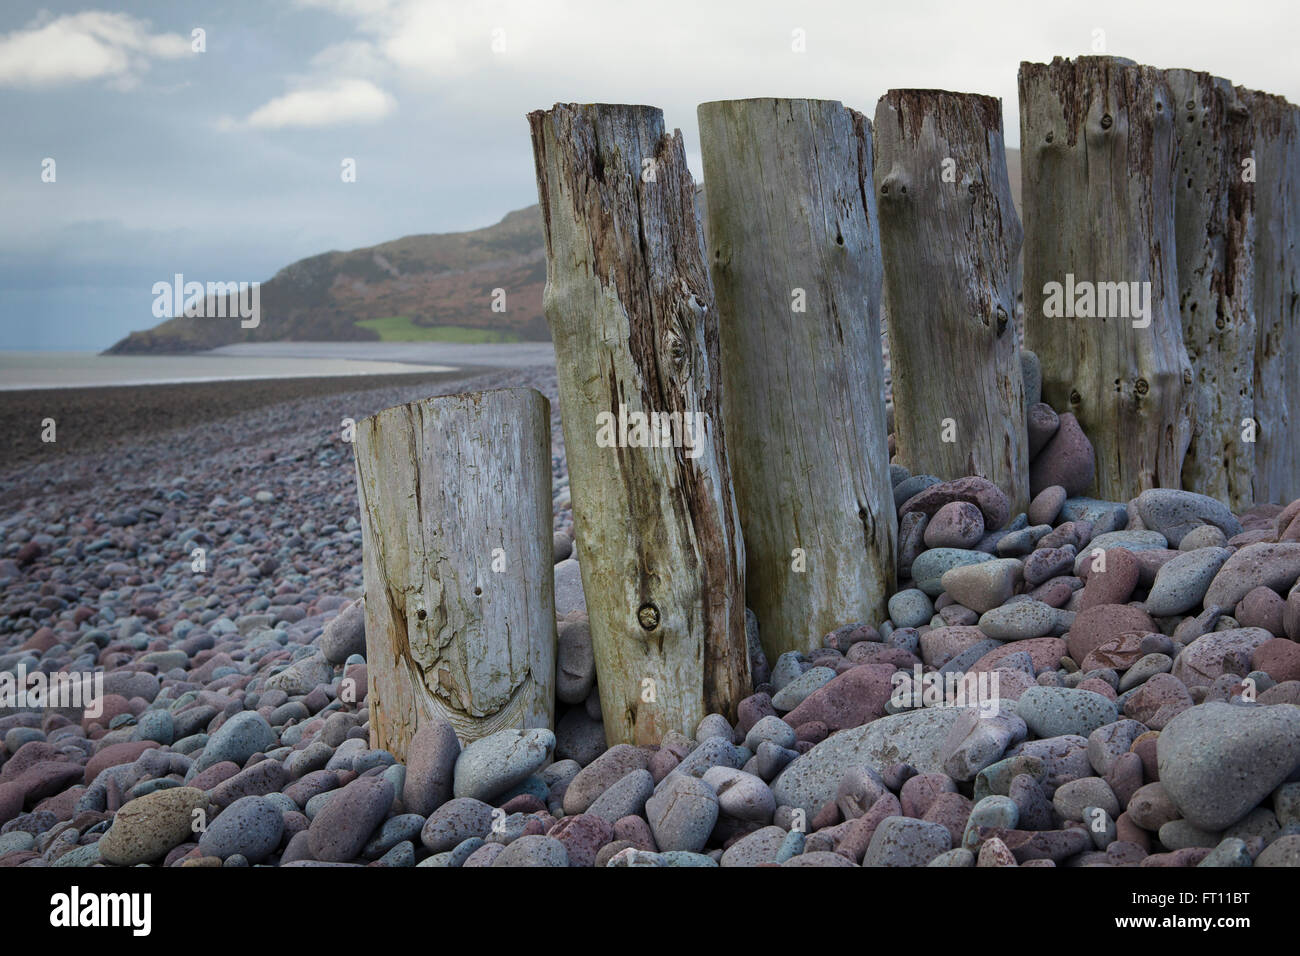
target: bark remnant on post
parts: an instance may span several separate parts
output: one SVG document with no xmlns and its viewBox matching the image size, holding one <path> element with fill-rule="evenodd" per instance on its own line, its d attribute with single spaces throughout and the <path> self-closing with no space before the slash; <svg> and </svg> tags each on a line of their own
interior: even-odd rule
<svg viewBox="0 0 1300 956">
<path fill-rule="evenodd" d="M 638 106 L 560 104 L 529 114 L 547 251 L 546 313 L 556 347 L 562 420 L 571 482 L 576 540 L 593 641 L 607 742 L 656 745 L 670 729 L 692 734 L 699 720 L 714 711 L 734 719 L 736 704 L 751 692 L 744 623 L 744 554 L 723 429 L 717 316 L 695 208 L 695 190 L 679 132 L 665 134 L 661 110 Z"/>
<path fill-rule="evenodd" d="M 782 652 L 814 650 L 827 632 L 854 620 L 881 621 L 894 580 L 896 521 L 889 474 L 879 316 L 882 266 L 873 187 L 870 121 L 836 101 L 763 98 L 705 103 L 698 110 L 708 209 L 708 256 L 720 317 L 726 431 L 745 543 L 748 604 L 758 617 L 765 653 L 773 662 Z"/>
<path fill-rule="evenodd" d="M 1028 461 L 1023 383 L 1015 332 L 1015 267 L 1023 233 L 1012 201 L 1006 163 L 1000 101 L 992 97 L 932 90 L 891 90 L 878 102 L 873 129 L 876 149 L 874 183 L 879 210 L 898 460 L 915 473 L 926 472 L 947 480 L 976 474 L 995 482 L 1009 497 L 1013 514 L 1026 508 L 1029 500 Z"/>
</svg>

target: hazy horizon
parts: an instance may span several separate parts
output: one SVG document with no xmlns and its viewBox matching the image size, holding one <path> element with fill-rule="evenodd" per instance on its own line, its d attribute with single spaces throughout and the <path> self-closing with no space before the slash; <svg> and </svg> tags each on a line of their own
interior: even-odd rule
<svg viewBox="0 0 1300 956">
<path fill-rule="evenodd" d="M 199 281 L 264 281 L 290 262 L 323 252 L 363 247 L 413 234 L 456 232 L 486 226 L 537 200 L 525 113 L 561 101 L 637 102 L 661 106 L 669 127 L 681 128 L 694 173 L 701 177 L 694 106 L 710 100 L 771 95 L 836 98 L 868 114 L 889 87 L 936 87 L 991 94 L 1002 98 L 1007 145 L 1018 145 L 1016 74 L 1020 61 L 1090 54 L 1100 29 L 1106 51 L 1155 66 L 1200 68 L 1297 101 L 1300 84 L 1288 46 L 1298 19 L 1285 3 L 1262 4 L 1245 17 L 1206 2 L 1182 4 L 1176 17 L 1125 2 L 1096 3 L 1077 13 L 1021 2 L 988 3 L 957 16 L 928 1 L 877 13 L 846 1 L 803 7 L 774 2 L 612 7 L 586 2 L 451 4 L 440 0 L 236 0 L 216 11 L 200 3 L 141 0 L 124 13 L 109 7 L 11 0 L 0 13 L 0 118 L 8 132 L 0 151 L 0 318 L 0 350 L 97 350 L 158 321 L 150 312 L 153 284 L 179 273 Z M 342 165 L 355 160 L 356 182 L 343 182 Z M 54 160 L 54 182 L 42 181 L 49 160 Z"/>
</svg>

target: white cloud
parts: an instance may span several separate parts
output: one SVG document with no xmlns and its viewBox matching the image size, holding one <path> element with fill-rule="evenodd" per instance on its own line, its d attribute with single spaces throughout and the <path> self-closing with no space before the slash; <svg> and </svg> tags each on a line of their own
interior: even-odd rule
<svg viewBox="0 0 1300 956">
<path fill-rule="evenodd" d="M 312 57 L 310 63 L 311 67 L 323 74 L 355 77 L 376 78 L 389 75 L 393 72 L 391 64 L 380 53 L 372 43 L 358 40 L 351 40 L 328 46 Z"/>
<path fill-rule="evenodd" d="M 175 59 L 191 53 L 191 40 L 179 34 L 151 33 L 149 23 L 122 13 L 86 11 L 49 20 L 37 20 L 25 28 L 0 36 L 0 86 L 50 86 L 106 78 L 122 85 L 131 85 L 154 59 Z"/>
<path fill-rule="evenodd" d="M 456 0 L 294 0 L 299 7 L 330 12 L 353 21 L 359 31 L 377 38 L 373 47 L 395 67 L 416 74 L 444 77 L 468 74 L 493 62 L 497 56 L 533 53 L 542 61 L 552 40 L 578 33 L 598 37 L 604 23 L 619 19 L 621 11 L 589 7 L 575 8 L 566 0 L 543 3 L 532 0 L 495 0 L 471 4 Z M 649 14 L 638 9 L 632 19 L 642 22 Z"/>
<path fill-rule="evenodd" d="M 1248 17 L 1225 16 L 1218 0 L 1191 0 L 1147 6 L 1127 0 L 1093 0 L 1082 7 L 1053 8 L 1037 0 L 987 0 L 976 7 L 958 8 L 943 0 L 912 0 L 901 7 L 842 0 L 793 5 L 787 0 L 666 0 L 615 4 L 596 0 L 294 0 L 298 8 L 340 18 L 365 40 L 367 57 L 387 61 L 386 83 L 411 90 L 457 122 L 519 123 L 525 110 L 561 101 L 649 103 L 663 107 L 669 126 L 681 125 L 689 143 L 694 139 L 696 104 L 714 99 L 756 96 L 833 97 L 872 116 L 878 96 L 895 87 L 941 88 L 999 96 L 1003 102 L 1006 139 L 1018 143 L 1017 69 L 1020 62 L 1091 54 L 1098 29 L 1105 32 L 1107 51 L 1154 66 L 1200 68 L 1296 100 L 1299 90 L 1289 45 L 1295 34 L 1292 0 L 1258 0 Z M 792 50 L 793 30 L 806 30 L 806 53 Z M 503 31 L 505 50 L 492 49 L 496 30 Z"/>
<path fill-rule="evenodd" d="M 249 115 L 245 123 L 251 127 L 269 129 L 292 127 L 320 127 L 347 123 L 374 122 L 390 114 L 397 106 L 394 97 L 369 81 L 360 79 L 343 79 L 324 85 L 299 89 L 273 99 Z"/>
</svg>

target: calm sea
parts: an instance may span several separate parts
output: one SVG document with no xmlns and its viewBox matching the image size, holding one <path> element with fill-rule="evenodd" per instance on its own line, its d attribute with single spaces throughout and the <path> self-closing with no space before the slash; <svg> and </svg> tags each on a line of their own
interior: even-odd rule
<svg viewBox="0 0 1300 956">
<path fill-rule="evenodd" d="M 92 352 L 60 351 L 0 351 L 0 390 L 154 384 L 251 379 L 388 374 L 453 370 L 451 366 L 325 357 L 255 357 L 222 355 L 164 356 L 102 355 Z"/>
</svg>

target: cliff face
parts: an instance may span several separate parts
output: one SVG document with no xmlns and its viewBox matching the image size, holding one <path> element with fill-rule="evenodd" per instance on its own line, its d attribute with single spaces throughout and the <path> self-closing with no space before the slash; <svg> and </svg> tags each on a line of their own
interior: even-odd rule
<svg viewBox="0 0 1300 956">
<path fill-rule="evenodd" d="M 382 338 L 378 323 L 390 339 L 432 337 L 434 327 L 456 326 L 463 338 L 508 338 L 548 342 L 551 336 L 541 307 L 546 268 L 540 208 L 536 205 L 510 213 L 491 227 L 460 233 L 417 235 L 347 252 L 327 252 L 291 263 L 260 286 L 260 322 L 256 328 L 243 328 L 238 318 L 170 318 L 149 329 L 132 333 L 107 350 L 111 353 L 164 353 L 203 350 L 244 341 L 374 341 Z M 1018 150 L 1007 150 L 1011 189 L 1019 213 L 1020 205 L 1020 167 Z M 506 311 L 492 311 L 493 289 L 506 289 Z M 697 187 L 697 207 L 703 216 L 703 187 Z"/>
</svg>

